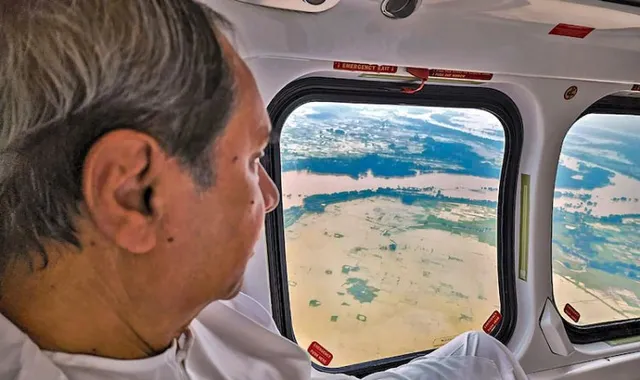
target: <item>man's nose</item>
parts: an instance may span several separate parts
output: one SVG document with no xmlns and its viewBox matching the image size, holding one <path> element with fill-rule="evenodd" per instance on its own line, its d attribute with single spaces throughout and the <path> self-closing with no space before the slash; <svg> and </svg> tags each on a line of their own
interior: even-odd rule
<svg viewBox="0 0 640 380">
<path fill-rule="evenodd" d="M 275 184 L 266 171 L 262 165 L 260 165 L 260 185 L 264 200 L 265 208 L 265 212 L 268 213 L 274 210 L 278 206 L 280 197 L 279 192 Z"/>
</svg>

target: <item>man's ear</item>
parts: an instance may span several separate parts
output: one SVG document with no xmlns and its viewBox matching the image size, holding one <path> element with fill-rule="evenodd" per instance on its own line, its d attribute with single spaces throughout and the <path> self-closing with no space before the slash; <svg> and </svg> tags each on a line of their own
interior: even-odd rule
<svg viewBox="0 0 640 380">
<path fill-rule="evenodd" d="M 166 162 L 167 156 L 156 141 L 148 135 L 130 130 L 117 130 L 102 137 L 91 147 L 85 159 L 83 170 L 82 190 L 87 210 L 97 229 L 109 240 L 122 249 L 134 253 L 145 253 L 154 248 L 157 242 L 158 225 L 160 216 L 156 206 L 154 188 Z"/>
</svg>

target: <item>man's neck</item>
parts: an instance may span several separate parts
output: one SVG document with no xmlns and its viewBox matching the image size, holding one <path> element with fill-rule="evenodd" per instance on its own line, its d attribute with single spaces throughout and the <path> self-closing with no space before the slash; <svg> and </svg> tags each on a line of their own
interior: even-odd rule
<svg viewBox="0 0 640 380">
<path fill-rule="evenodd" d="M 117 359 L 139 359 L 155 355 L 165 350 L 188 324 L 193 316 L 177 316 L 168 311 L 153 310 L 155 306 L 131 302 L 127 296 L 127 292 L 112 283 L 108 284 L 103 281 L 105 274 L 91 274 L 91 266 L 83 265 L 81 259 L 63 256 L 64 265 L 54 264 L 44 269 L 5 279 L 0 300 L 0 312 L 30 337 L 41 349 L 76 354 L 86 354 Z"/>
</svg>

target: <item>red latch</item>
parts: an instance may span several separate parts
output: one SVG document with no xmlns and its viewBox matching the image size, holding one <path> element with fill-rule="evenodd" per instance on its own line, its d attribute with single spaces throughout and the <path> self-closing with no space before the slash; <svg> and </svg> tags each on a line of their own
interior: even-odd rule
<svg viewBox="0 0 640 380">
<path fill-rule="evenodd" d="M 412 94 L 416 93 L 423 89 L 425 84 L 429 77 L 429 69 L 423 68 L 406 68 L 407 72 L 412 75 L 422 80 L 418 88 L 413 89 L 409 88 L 403 88 L 402 91 L 403 93 Z"/>
</svg>

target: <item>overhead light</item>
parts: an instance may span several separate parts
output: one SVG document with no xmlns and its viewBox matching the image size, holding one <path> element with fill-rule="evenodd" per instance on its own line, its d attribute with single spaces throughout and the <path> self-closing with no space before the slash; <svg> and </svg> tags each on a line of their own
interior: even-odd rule
<svg viewBox="0 0 640 380">
<path fill-rule="evenodd" d="M 389 18 L 396 19 L 403 19 L 413 14 L 420 4 L 422 0 L 383 0 L 381 4 L 381 10 L 384 15 Z"/>
</svg>

